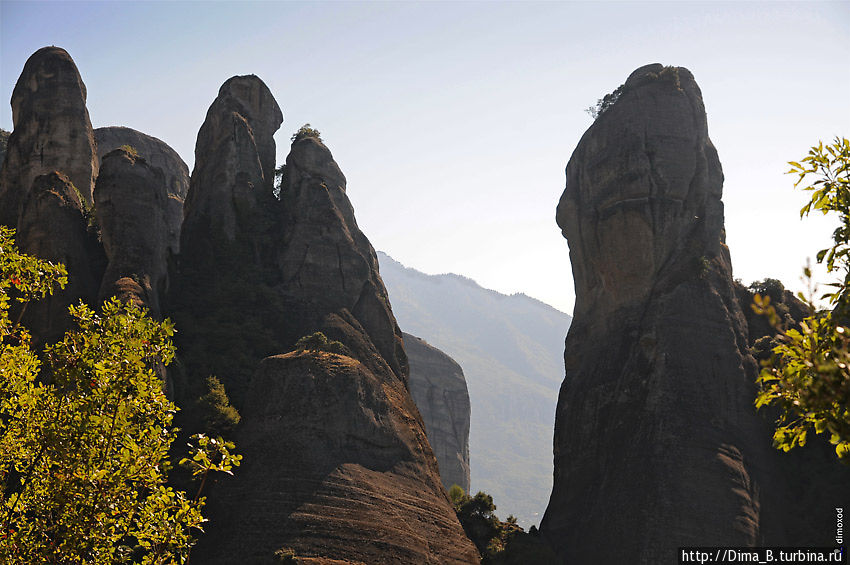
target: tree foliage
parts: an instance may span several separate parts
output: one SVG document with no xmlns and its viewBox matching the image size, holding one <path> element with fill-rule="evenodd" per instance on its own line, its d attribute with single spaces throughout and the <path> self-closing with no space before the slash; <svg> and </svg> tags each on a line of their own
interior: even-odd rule
<svg viewBox="0 0 850 565">
<path fill-rule="evenodd" d="M 42 359 L 32 350 L 30 334 L 9 316 L 11 301 L 24 305 L 65 285 L 65 268 L 21 254 L 14 246 L 12 231 L 0 227 L 0 563 L 182 563 L 188 558 L 194 532 L 201 531 L 203 498 L 191 499 L 165 484 L 170 466 L 167 455 L 177 430 L 170 425 L 177 409 L 166 397 L 155 368 L 167 365 L 174 355 L 171 322 L 155 322 L 140 307 L 110 299 L 99 314 L 83 304 L 69 308 L 76 328 L 66 333 L 63 340 L 46 348 Z M 200 446 L 205 458 L 213 460 L 210 471 L 237 464 L 239 458 L 217 446 Z"/>
<path fill-rule="evenodd" d="M 321 351 L 345 355 L 350 354 L 344 344 L 335 340 L 329 340 L 323 332 L 316 332 L 302 337 L 295 343 L 295 348 L 297 352 L 310 351 Z"/>
<path fill-rule="evenodd" d="M 311 127 L 310 123 L 306 123 L 297 130 L 291 137 L 291 142 L 294 143 L 308 137 L 314 138 L 321 142 L 322 141 L 320 133 L 317 129 Z"/>
<path fill-rule="evenodd" d="M 756 407 L 775 406 L 780 409 L 773 445 L 786 451 L 805 444 L 809 432 L 827 434 L 840 460 L 850 464 L 850 332 L 848 328 L 850 268 L 850 142 L 845 138 L 836 138 L 832 144 L 812 147 L 807 156 L 798 162 L 789 162 L 792 167 L 788 174 L 798 174 L 797 186 L 810 181 L 803 189 L 811 192 L 811 200 L 801 209 L 801 218 L 815 209 L 823 213 L 838 212 L 840 225 L 833 235 L 833 245 L 817 253 L 817 261 L 825 264 L 828 271 L 838 273 L 842 281 L 831 285 L 832 290 L 823 296 L 833 306 L 831 311 L 815 312 L 812 296 L 798 296 L 809 303 L 811 315 L 802 321 L 797 328 L 788 329 L 773 306 L 770 294 L 755 296 L 754 311 L 766 315 L 779 332 L 772 357 L 763 361 L 758 381 L 761 387 L 756 400 Z M 812 274 L 807 267 L 804 274 L 810 279 Z"/>
<path fill-rule="evenodd" d="M 206 379 L 207 392 L 198 399 L 198 405 L 205 423 L 205 428 L 211 435 L 227 435 L 241 420 L 241 414 L 231 405 L 230 400 L 221 381 L 216 376 L 211 376 Z"/>
<path fill-rule="evenodd" d="M 537 534 L 536 527 L 527 534 L 517 523 L 517 519 L 511 515 L 503 522 L 495 514 L 496 507 L 491 496 L 480 491 L 474 496 L 467 495 L 459 485 L 452 485 L 448 492 L 450 500 L 467 537 L 473 542 L 481 555 L 483 565 L 521 565 L 529 563 L 544 565 L 557 563 L 556 557 L 549 546 Z"/>
<path fill-rule="evenodd" d="M 602 98 L 598 100 L 596 105 L 586 108 L 585 111 L 595 120 L 617 102 L 624 91 L 626 85 L 621 85 L 612 92 L 607 94 Z"/>
</svg>

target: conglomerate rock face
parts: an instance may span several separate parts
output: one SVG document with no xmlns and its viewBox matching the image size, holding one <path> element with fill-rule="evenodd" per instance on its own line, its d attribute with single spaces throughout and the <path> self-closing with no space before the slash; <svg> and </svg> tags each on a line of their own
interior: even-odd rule
<svg viewBox="0 0 850 565">
<path fill-rule="evenodd" d="M 296 139 L 288 156 L 277 200 L 272 191 L 274 164 L 263 157 L 282 114 L 257 77 L 235 77 L 224 84 L 199 133 L 172 299 L 184 372 L 174 387 L 188 389 L 211 373 L 220 377 L 243 418 L 234 438 L 246 460 L 238 475 L 210 492 L 209 525 L 192 558 L 204 563 L 270 563 L 278 549 L 289 548 L 313 563 L 476 563 L 479 554 L 463 532 L 441 484 L 437 465 L 418 411 L 407 389 L 408 368 L 401 333 L 394 319 L 372 247 L 357 226 L 345 189 L 345 179 L 326 146 L 314 137 Z M 292 353 L 299 338 L 319 331 L 343 344 L 345 355 L 316 352 Z"/>
<path fill-rule="evenodd" d="M 429 440 L 438 462 L 442 481 L 445 489 L 457 484 L 469 493 L 470 485 L 469 436 L 470 426 L 470 403 L 467 385 L 462 369 L 451 357 L 416 336 L 404 333 L 405 348 L 410 366 L 409 386 L 411 394 L 421 414 Z"/>
<path fill-rule="evenodd" d="M 179 253 L 180 231 L 183 220 L 183 204 L 189 189 L 189 171 L 185 162 L 169 145 L 157 138 L 127 127 L 114 126 L 94 129 L 94 134 L 97 145 L 97 153 L 100 161 L 110 152 L 123 146 L 130 146 L 151 167 L 162 171 L 167 192 L 167 199 L 165 203 L 165 212 L 169 250 L 174 254 Z"/>
<path fill-rule="evenodd" d="M 111 296 L 117 296 L 125 301 L 131 301 L 149 308 L 153 316 L 161 318 L 160 292 L 164 289 L 167 275 L 168 229 L 167 215 L 168 199 L 165 177 L 161 169 L 152 167 L 139 154 L 123 149 L 116 149 L 103 157 L 94 193 L 95 205 L 101 232 L 101 238 L 108 262 L 99 293 L 98 303 Z"/>
<path fill-rule="evenodd" d="M 93 133 L 86 105 L 86 88 L 72 59 L 66 51 L 57 47 L 45 47 L 35 52 L 27 61 L 13 91 L 11 100 L 14 129 L 8 140 L 7 152 L 0 175 L 0 224 L 16 227 L 22 207 L 36 177 L 56 171 L 61 172 L 76 187 L 85 205 L 91 205 L 94 181 L 97 175 L 97 160 Z"/>
<path fill-rule="evenodd" d="M 576 290 L 576 307 L 565 350 L 566 375 L 556 411 L 554 489 L 540 530 L 568 563 L 664 563 L 675 559 L 675 547 L 694 545 L 750 546 L 777 539 L 769 433 L 753 409 L 755 364 L 747 349 L 746 324 L 734 292 L 729 253 L 724 241 L 721 166 L 708 134 L 701 93 L 689 70 L 655 64 L 637 69 L 628 79 L 617 102 L 600 115 L 580 141 L 567 167 L 567 184 L 558 206 L 557 221 L 569 243 Z"/>
</svg>

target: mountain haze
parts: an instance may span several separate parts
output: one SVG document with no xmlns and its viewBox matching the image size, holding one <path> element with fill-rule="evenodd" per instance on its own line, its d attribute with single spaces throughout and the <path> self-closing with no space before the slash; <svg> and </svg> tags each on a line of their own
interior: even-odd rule
<svg viewBox="0 0 850 565">
<path fill-rule="evenodd" d="M 570 316 L 523 294 L 506 295 L 483 288 L 469 278 L 453 274 L 428 275 L 407 267 L 378 251 L 381 276 L 387 288 L 394 313 L 402 330 L 417 335 L 448 354 L 460 364 L 467 379 L 471 406 L 470 455 L 472 492 L 482 490 L 493 496 L 500 516 L 516 515 L 524 526 L 539 523 L 552 486 L 552 434 L 558 391 L 563 375 L 563 338 L 570 324 Z"/>
</svg>

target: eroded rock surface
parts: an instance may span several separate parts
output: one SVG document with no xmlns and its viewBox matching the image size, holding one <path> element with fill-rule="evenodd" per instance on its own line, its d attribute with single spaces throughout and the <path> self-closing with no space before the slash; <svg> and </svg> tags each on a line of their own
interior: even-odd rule
<svg viewBox="0 0 850 565">
<path fill-rule="evenodd" d="M 292 548 L 299 557 L 335 559 L 342 563 L 397 564 L 455 564 L 479 562 L 477 552 L 463 533 L 445 496 L 434 492 L 439 479 L 417 411 L 401 380 L 387 381 L 350 357 L 325 353 L 294 353 L 265 358 L 253 380 L 237 441 L 245 461 L 237 476 L 215 492 L 226 512 L 216 513 L 208 534 L 218 542 L 200 546 L 197 556 L 203 563 L 269 563 L 277 549 Z"/>
<path fill-rule="evenodd" d="M 169 197 L 166 187 L 166 179 L 162 170 L 151 166 L 137 153 L 117 148 L 103 157 L 94 195 L 102 242 L 108 261 L 100 289 L 98 303 L 112 295 L 148 307 L 154 317 L 161 318 L 160 293 L 164 289 L 167 273 L 167 255 L 169 246 L 168 205 Z"/>
<path fill-rule="evenodd" d="M 418 337 L 405 333 L 404 340 L 410 367 L 409 388 L 414 401 L 419 409 L 432 448 L 439 464 L 440 474 L 444 486 L 447 490 L 453 485 L 459 485 L 468 493 L 470 488 L 469 440 L 470 420 L 470 403 L 468 391 L 462 368 L 450 357 Z"/>
<path fill-rule="evenodd" d="M 11 100 L 14 129 L 8 141 L 7 154 L 0 172 L 0 223 L 16 228 L 21 210 L 36 177 L 56 171 L 62 173 L 77 190 L 85 205 L 91 205 L 94 181 L 97 175 L 97 161 L 94 137 L 86 105 L 86 88 L 72 59 L 66 51 L 57 47 L 45 47 L 35 52 L 27 61 L 13 91 Z"/>
<path fill-rule="evenodd" d="M 61 173 L 54 172 L 35 178 L 23 205 L 16 236 L 18 247 L 24 252 L 52 262 L 64 264 L 69 274 L 68 283 L 64 289 L 55 291 L 53 295 L 28 305 L 23 322 L 30 329 L 38 344 L 54 342 L 60 338 L 69 327 L 68 306 L 82 300 L 89 304 L 95 304 L 104 264 L 101 250 L 95 235 L 88 228 L 88 220 L 78 193 L 72 186 L 68 177 Z"/>
<path fill-rule="evenodd" d="M 189 170 L 182 158 L 166 143 L 156 138 L 130 128 L 116 126 L 94 129 L 98 156 L 101 162 L 106 154 L 125 145 L 133 148 L 139 156 L 143 158 L 150 167 L 162 170 L 167 191 L 165 206 L 169 250 L 174 254 L 179 253 L 180 233 L 183 217 L 183 204 L 189 189 Z"/>
<path fill-rule="evenodd" d="M 598 118 L 580 141 L 567 167 L 567 186 L 558 206 L 557 221 L 569 243 L 576 290 L 575 316 L 566 341 L 566 377 L 561 389 L 556 416 L 554 489 L 540 530 L 568 563 L 663 563 L 674 559 L 676 547 L 694 545 L 751 546 L 778 539 L 775 482 L 770 471 L 773 457 L 765 424 L 753 411 L 756 366 L 747 349 L 747 326 L 735 296 L 728 249 L 724 244 L 721 165 L 708 135 L 701 93 L 689 70 L 655 64 L 637 69 L 628 79 L 619 100 Z"/>
<path fill-rule="evenodd" d="M 219 244 L 235 240 L 239 232 L 247 232 L 256 220 L 251 215 L 260 203 L 267 206 L 273 188 L 275 143 L 272 136 L 282 122 L 282 112 L 265 84 L 255 75 L 233 77 L 223 84 L 217 97 L 210 107 L 198 135 L 195 152 L 196 160 L 185 205 L 183 245 L 188 245 L 187 253 L 214 255 Z"/>
<path fill-rule="evenodd" d="M 397 378 L 406 382 L 408 371 L 402 336 L 391 310 L 385 287 L 379 275 L 376 253 L 357 225 L 352 207 L 345 192 L 346 180 L 327 147 L 315 137 L 306 137 L 294 142 L 287 160 L 281 191 L 281 199 L 284 240 L 277 257 L 284 294 L 313 310 L 331 315 L 322 323 L 329 336 L 340 340 L 353 350 L 372 370 L 382 371 L 385 364 Z"/>
<path fill-rule="evenodd" d="M 420 416 L 407 389 L 408 367 L 401 334 L 393 316 L 370 243 L 358 228 L 345 191 L 345 179 L 329 151 L 317 138 L 296 140 L 287 161 L 279 201 L 270 190 L 275 161 L 264 158 L 273 130 L 280 124 L 280 111 L 257 77 L 237 77 L 225 83 L 200 132 L 186 210 L 176 286 L 171 299 L 178 327 L 185 328 L 178 337 L 185 374 L 176 379 L 176 388 L 188 389 L 211 373 L 220 377 L 243 418 L 236 438 L 246 462 L 236 478 L 210 495 L 209 527 L 192 558 L 204 563 L 265 563 L 273 560 L 275 551 L 287 546 L 314 563 L 475 563 L 479 558 L 450 507 Z M 319 331 L 343 344 L 347 355 L 291 352 L 300 337 Z"/>
</svg>

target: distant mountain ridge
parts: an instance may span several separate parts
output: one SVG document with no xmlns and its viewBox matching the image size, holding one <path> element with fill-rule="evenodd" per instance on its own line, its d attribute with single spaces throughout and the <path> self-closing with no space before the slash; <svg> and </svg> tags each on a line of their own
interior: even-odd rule
<svg viewBox="0 0 850 565">
<path fill-rule="evenodd" d="M 549 305 L 521 293 L 508 295 L 484 288 L 470 278 L 455 274 L 429 275 L 407 267 L 379 250 L 380 274 L 387 288 L 393 311 L 403 331 L 419 336 L 448 354 L 460 364 L 466 376 L 471 404 L 470 454 L 472 492 L 483 490 L 494 497 L 500 518 L 514 513 L 525 527 L 538 523 L 546 506 L 552 483 L 552 433 L 558 392 L 563 375 L 563 341 L 572 317 Z"/>
</svg>

